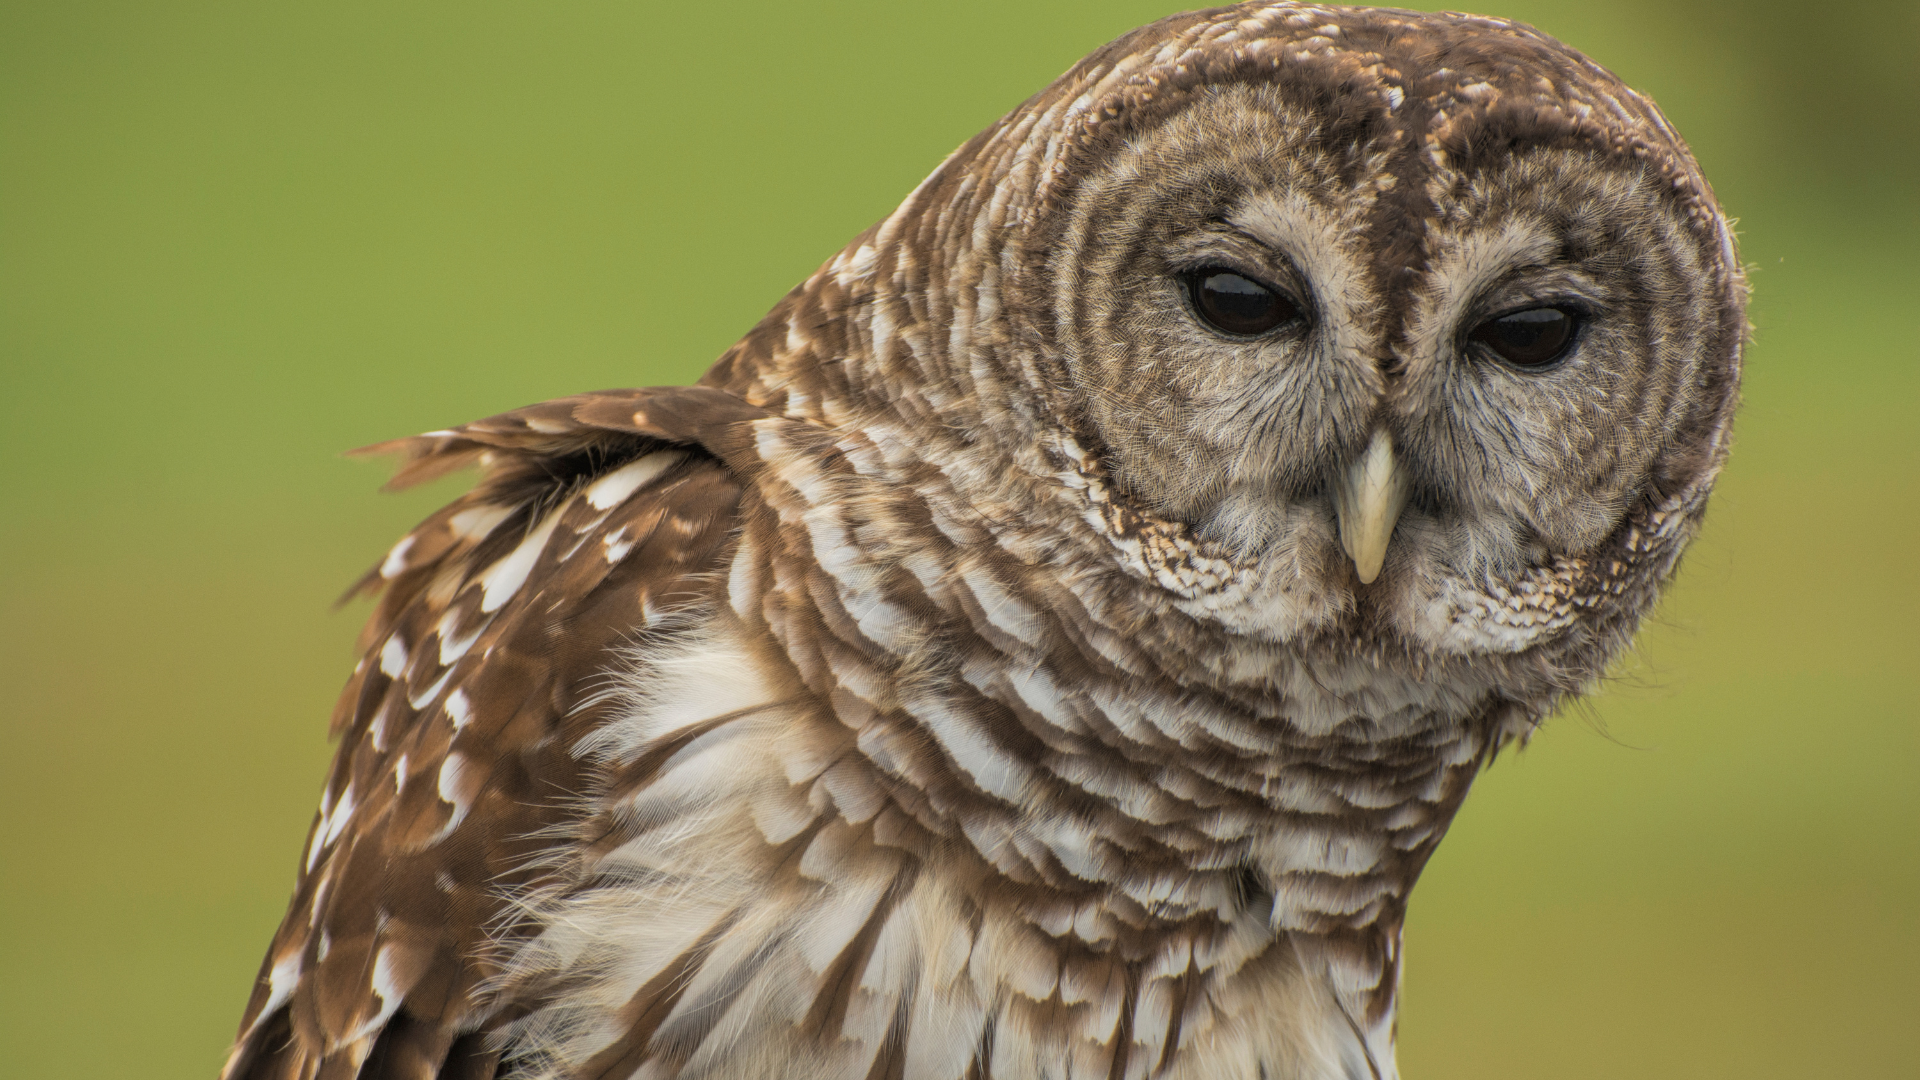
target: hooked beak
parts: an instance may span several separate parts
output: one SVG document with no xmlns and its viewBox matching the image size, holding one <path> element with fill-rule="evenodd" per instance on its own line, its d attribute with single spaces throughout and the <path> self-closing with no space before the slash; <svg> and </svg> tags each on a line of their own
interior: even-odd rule
<svg viewBox="0 0 1920 1080">
<path fill-rule="evenodd" d="M 1351 464 L 1334 485 L 1332 493 L 1342 547 L 1353 562 L 1361 583 L 1370 585 L 1379 575 L 1392 532 L 1407 500 L 1408 488 L 1404 472 L 1399 468 L 1388 432 L 1379 428 L 1361 456 Z"/>
</svg>

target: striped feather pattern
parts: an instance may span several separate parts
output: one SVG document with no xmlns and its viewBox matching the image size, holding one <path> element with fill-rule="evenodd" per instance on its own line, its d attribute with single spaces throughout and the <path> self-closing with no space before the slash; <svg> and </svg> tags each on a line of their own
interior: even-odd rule
<svg viewBox="0 0 1920 1080">
<path fill-rule="evenodd" d="M 1265 3 L 1174 17 L 1108 45 L 957 152 L 899 207 L 794 290 L 695 387 L 589 393 L 371 449 L 401 455 L 400 485 L 479 465 L 480 484 L 402 539 L 358 588 L 381 597 L 333 725 L 342 744 L 227 1077 L 1185 1078 L 1390 1078 L 1400 929 L 1409 892 L 1481 766 L 1604 671 L 1674 571 L 1725 456 L 1738 379 L 1744 289 L 1726 227 L 1698 170 L 1654 108 L 1590 62 L 1519 25 L 1471 17 Z M 1253 367 L 1241 397 L 1169 369 L 1191 318 L 1138 314 L 1143 243 L 1187 208 L 1188 169 L 1259 171 L 1282 156 L 1282 194 L 1361 192 L 1339 213 L 1241 195 L 1205 222 L 1295 228 L 1348 283 L 1320 319 L 1357 343 L 1312 370 L 1308 352 Z M 1588 215 L 1645 245 L 1634 258 L 1578 262 L 1562 276 L 1634 313 L 1567 393 L 1536 393 L 1544 438 L 1517 429 L 1511 387 L 1443 364 L 1447 322 L 1532 236 L 1518 224 L 1486 242 L 1481 224 L 1518 205 L 1545 215 L 1536 164 L 1463 171 L 1500 138 L 1547 146 Z M 1363 590 L 1341 554 L 1320 474 L 1381 423 L 1404 437 L 1422 486 L 1379 581 Z M 1273 387 L 1307 387 L 1325 410 L 1284 424 L 1243 405 Z M 1492 456 L 1531 441 L 1568 449 L 1581 475 L 1542 473 L 1562 458 Z M 1241 403 L 1203 424 L 1195 410 L 1208 396 Z M 1206 487 L 1214 463 L 1253 495 Z"/>
</svg>

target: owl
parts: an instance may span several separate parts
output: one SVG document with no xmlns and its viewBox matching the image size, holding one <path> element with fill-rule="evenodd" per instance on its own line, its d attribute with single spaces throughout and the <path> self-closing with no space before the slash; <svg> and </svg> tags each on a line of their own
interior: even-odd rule
<svg viewBox="0 0 1920 1080">
<path fill-rule="evenodd" d="M 477 486 L 403 537 L 359 586 L 380 598 L 332 723 L 340 745 L 299 865 L 297 889 L 248 1006 L 226 1078 L 489 1078 L 1390 1080 L 1407 897 L 1480 769 L 1605 671 L 1674 572 L 1729 449 L 1747 294 L 1728 224 L 1688 150 L 1652 103 L 1579 54 L 1521 24 L 1460 14 L 1254 3 L 1170 17 L 1106 45 L 956 151 L 895 209 L 792 291 L 694 386 L 586 393 L 390 444 L 403 485 L 478 465 Z"/>
</svg>

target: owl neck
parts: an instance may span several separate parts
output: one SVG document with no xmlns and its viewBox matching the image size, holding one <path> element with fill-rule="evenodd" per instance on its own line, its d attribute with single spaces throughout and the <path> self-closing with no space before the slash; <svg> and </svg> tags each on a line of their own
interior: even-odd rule
<svg viewBox="0 0 1920 1080">
<path fill-rule="evenodd" d="M 1072 482 L 936 459 L 888 424 L 853 429 L 782 417 L 755 425 L 755 493 L 764 512 L 749 513 L 728 579 L 733 612 L 805 687 L 818 722 L 886 797 L 879 815 L 860 797 L 837 809 L 847 821 L 872 822 L 876 842 L 920 855 L 972 903 L 1028 926 L 1033 947 L 1150 967 L 1179 962 L 1200 981 L 1234 980 L 1236 971 L 1308 973 L 1370 1042 L 1390 1028 L 1400 924 L 1408 892 L 1465 794 L 1504 717 L 1489 687 L 1332 648 L 1239 633 L 1207 615 L 1161 578 L 1183 572 L 1162 556 L 1158 576 L 1119 563 L 1095 493 L 1075 500 Z"/>
</svg>

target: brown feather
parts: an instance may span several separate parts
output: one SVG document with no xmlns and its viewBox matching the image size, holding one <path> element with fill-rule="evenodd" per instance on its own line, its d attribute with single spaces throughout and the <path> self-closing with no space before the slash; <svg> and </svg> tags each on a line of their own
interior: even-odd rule
<svg viewBox="0 0 1920 1080">
<path fill-rule="evenodd" d="M 479 464 L 479 484 L 410 533 L 352 591 L 379 597 L 332 725 L 340 742 L 287 917 L 270 949 L 226 1076 L 628 1076 L 927 1080 L 1066 1072 L 1114 1077 L 1389 1076 L 1406 897 L 1484 763 L 1603 672 L 1656 600 L 1698 525 L 1727 446 L 1739 379 L 1745 288 L 1729 230 L 1696 164 L 1654 106 L 1588 60 L 1522 25 L 1478 16 L 1256 3 L 1170 17 L 1099 50 L 954 154 L 899 207 L 790 293 L 695 386 L 581 394 L 367 450 L 398 455 L 397 488 Z M 1476 320 L 1547 299 L 1588 313 L 1580 351 L 1563 367 L 1518 374 L 1462 345 Z M 1399 447 L 1409 494 L 1370 573 L 1342 555 L 1342 479 L 1374 445 Z M 1230 263 L 1300 299 L 1298 323 L 1246 341 L 1204 326 L 1188 281 L 1212 260 Z"/>
</svg>

